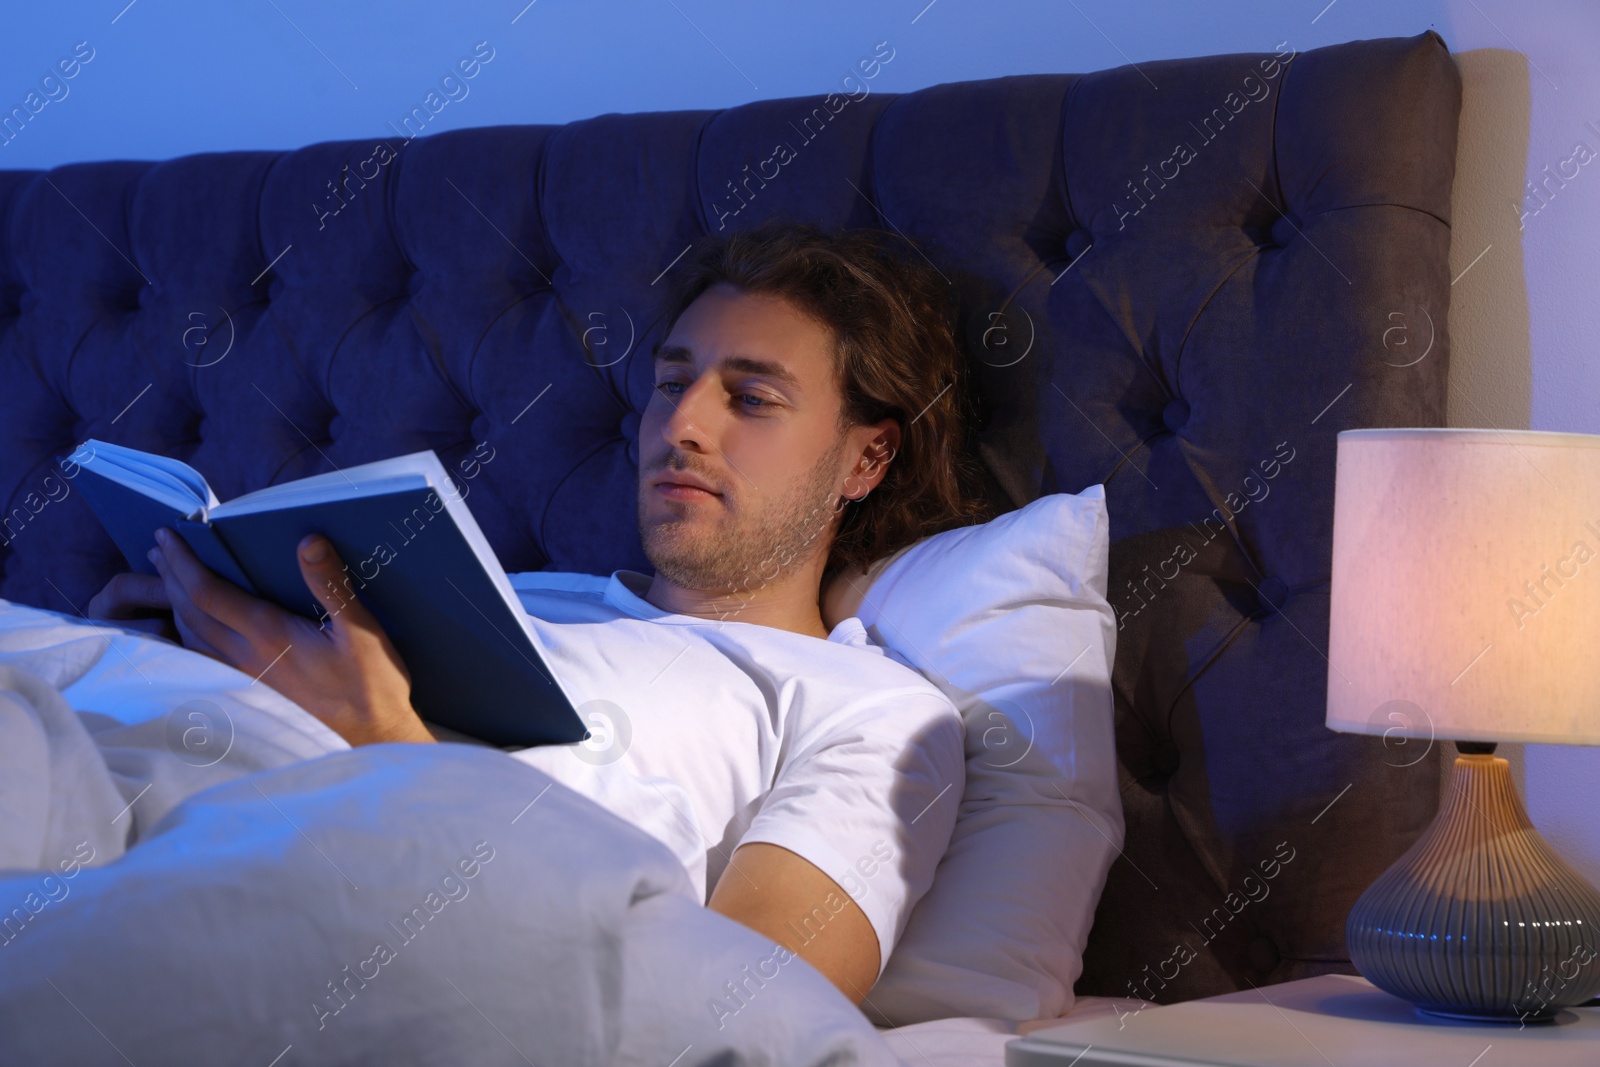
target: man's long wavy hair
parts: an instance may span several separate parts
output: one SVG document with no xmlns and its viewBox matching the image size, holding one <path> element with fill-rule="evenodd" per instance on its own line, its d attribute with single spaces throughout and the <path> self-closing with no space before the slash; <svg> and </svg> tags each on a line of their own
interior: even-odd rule
<svg viewBox="0 0 1600 1067">
<path fill-rule="evenodd" d="M 983 472 L 967 447 L 975 414 L 964 356 L 954 335 L 954 289 L 906 238 L 873 228 L 826 232 L 810 223 L 773 219 L 745 233 L 703 236 L 686 256 L 668 306 L 663 337 L 694 300 L 716 283 L 725 282 L 746 293 L 778 295 L 831 330 L 836 340 L 835 374 L 844 397 L 839 432 L 892 417 L 900 424 L 901 441 L 880 484 L 861 500 L 847 501 L 824 570 L 825 577 L 844 567 L 865 567 L 926 535 L 989 520 L 993 512 L 981 490 Z"/>
</svg>

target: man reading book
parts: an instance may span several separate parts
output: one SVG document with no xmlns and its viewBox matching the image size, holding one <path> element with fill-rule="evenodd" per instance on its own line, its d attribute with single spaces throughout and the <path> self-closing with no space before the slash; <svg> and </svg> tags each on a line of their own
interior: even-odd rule
<svg viewBox="0 0 1600 1067">
<path fill-rule="evenodd" d="M 555 744 L 514 753 L 673 846 L 711 906 L 814 964 L 857 1004 L 874 982 L 948 843 L 963 785 L 963 735 L 957 710 L 937 688 L 869 640 L 858 619 L 832 617 L 834 594 L 873 562 L 926 535 L 988 517 L 962 440 L 967 398 L 942 276 L 879 230 L 834 234 L 780 221 L 742 235 L 703 239 L 681 269 L 665 337 L 653 352 L 655 387 L 639 429 L 638 525 L 653 576 L 620 569 L 608 577 L 540 572 L 512 576 L 560 678 L 584 705 L 608 707 L 608 747 Z M 328 614 L 321 625 L 256 598 L 204 568 L 179 538 L 163 531 L 151 556 L 160 577 L 120 574 L 93 600 L 89 615 L 110 620 L 170 611 L 169 633 L 279 690 L 353 744 L 436 740 L 410 704 L 407 667 L 344 579 L 341 562 L 325 538 L 311 535 L 299 544 L 300 572 Z"/>
</svg>

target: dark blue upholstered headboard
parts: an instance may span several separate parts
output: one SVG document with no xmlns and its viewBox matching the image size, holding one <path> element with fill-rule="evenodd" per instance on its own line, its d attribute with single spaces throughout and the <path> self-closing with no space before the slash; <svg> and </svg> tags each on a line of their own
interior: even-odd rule
<svg viewBox="0 0 1600 1067">
<path fill-rule="evenodd" d="M 1348 966 L 1342 928 L 1350 902 L 1425 826 L 1434 809 L 1435 756 L 1408 768 L 1376 739 L 1336 736 L 1323 729 L 1335 432 L 1348 427 L 1442 424 L 1447 370 L 1448 242 L 1460 80 L 1442 41 L 1431 33 L 1282 55 L 1237 55 L 1151 63 L 1086 75 L 1046 74 L 942 85 L 898 96 L 764 101 L 722 111 L 610 114 L 565 125 L 469 129 L 416 139 L 317 144 L 297 151 L 209 153 L 161 162 L 103 162 L 0 174 L 0 597 L 64 612 L 82 608 L 120 560 L 53 460 L 91 436 L 171 454 L 201 469 L 223 499 L 271 483 L 428 447 L 459 475 L 470 505 L 507 569 L 647 570 L 634 519 L 638 415 L 648 397 L 666 273 L 697 234 L 786 214 L 830 226 L 892 226 L 916 239 L 962 294 L 963 332 L 983 413 L 981 455 L 1004 507 L 1106 481 L 1113 532 L 1111 599 L 1122 619 L 1115 682 L 1128 846 L 1109 877 L 1079 991 L 1170 1000 Z M 771 165 L 779 141 L 794 155 Z"/>
</svg>

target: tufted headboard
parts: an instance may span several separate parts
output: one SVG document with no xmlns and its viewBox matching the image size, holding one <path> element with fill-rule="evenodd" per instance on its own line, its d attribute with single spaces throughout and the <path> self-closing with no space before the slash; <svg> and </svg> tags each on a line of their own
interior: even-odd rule
<svg viewBox="0 0 1600 1067">
<path fill-rule="evenodd" d="M 1417 836 L 1435 809 L 1437 760 L 1323 728 L 1335 434 L 1348 427 L 1443 424 L 1446 386 L 1449 222 L 1460 86 L 1446 45 L 1432 33 L 1316 49 L 1155 62 L 1085 75 L 1028 75 L 940 85 L 916 92 L 764 101 L 721 111 L 609 114 L 560 126 L 512 126 L 143 162 L 102 162 L 0 174 L 0 597 L 59 611 L 80 610 L 122 561 L 53 459 L 91 436 L 179 457 L 203 471 L 222 499 L 268 484 L 429 447 L 454 471 L 506 570 L 648 571 L 634 519 L 639 413 L 649 397 L 667 273 L 697 234 L 786 214 L 830 227 L 890 226 L 912 236 L 961 293 L 963 335 L 982 412 L 980 452 L 1001 508 L 1104 481 L 1112 523 L 1110 599 L 1120 615 L 1114 693 L 1127 837 L 1098 912 L 1078 992 L 1169 1001 L 1349 967 L 1342 929 L 1352 899 Z"/>
</svg>

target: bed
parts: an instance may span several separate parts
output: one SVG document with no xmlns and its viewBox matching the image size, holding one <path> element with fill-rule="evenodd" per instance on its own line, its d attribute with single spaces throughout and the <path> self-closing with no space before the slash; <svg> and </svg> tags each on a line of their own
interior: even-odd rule
<svg viewBox="0 0 1600 1067">
<path fill-rule="evenodd" d="M 1431 31 L 1415 37 L 1148 63 L 1083 75 L 1042 74 L 945 84 L 901 95 L 860 90 L 707 111 L 608 114 L 560 126 L 505 126 L 304 147 L 0 172 L 0 590 L 7 603 L 0 661 L 104 701 L 154 649 L 127 634 L 86 646 L 75 618 L 122 561 L 56 464 L 90 436 L 177 457 L 200 469 L 223 499 L 269 484 L 429 447 L 470 487 L 470 506 L 508 572 L 649 570 L 633 524 L 638 432 L 667 274 L 697 234 L 788 215 L 828 227 L 881 226 L 907 234 L 956 287 L 982 419 L 978 451 L 1000 510 L 1102 484 L 1111 523 L 1107 596 L 1118 621 L 1112 692 L 1124 839 L 1109 869 L 1071 991 L 1047 1015 L 1124 1010 L 1351 968 L 1342 935 L 1349 904 L 1427 825 L 1437 804 L 1437 756 L 1323 728 L 1335 433 L 1360 426 L 1442 426 L 1448 366 L 1449 226 L 1461 81 L 1443 41 Z M 626 990 L 636 1020 L 619 1039 L 604 968 L 590 961 L 555 1003 L 589 1040 L 537 1057 L 478 1010 L 472 987 L 437 1012 L 405 1001 L 431 1039 L 480 1050 L 481 1062 L 701 1062 L 711 1045 L 669 1050 L 670 969 Z M 849 1049 L 856 1062 L 992 1063 L 1029 1018 L 929 1019 L 865 1034 L 826 1005 L 827 992 L 796 977 L 792 995 L 750 1001 L 797 1062 Z M 146 896 L 131 896 L 157 924 L 182 900 L 157 890 L 173 863 L 220 895 L 193 905 L 221 947 L 230 921 L 213 903 L 271 910 L 270 847 L 305 850 L 294 833 L 228 850 L 240 786 L 221 783 L 208 807 L 177 819 L 238 867 L 195 866 L 193 852 L 150 850 Z M 271 995 L 229 976 L 268 964 L 219 949 L 203 966 L 186 957 L 186 1026 L 164 1016 L 120 1044 L 228 1039 Z M 131 928 L 107 952 L 107 976 L 13 983 L 0 992 L 8 1016 L 96 1020 L 95 1002 L 144 998 L 136 964 L 163 950 Z M 616 873 L 621 911 L 654 900 L 644 931 L 666 943 L 710 920 L 684 909 L 670 870 L 643 862 Z M 49 906 L 91 917 L 114 900 L 80 861 L 73 895 Z M 465 918 L 450 960 L 492 957 L 505 935 Z M 261 742 L 277 753 L 315 754 L 327 739 L 306 722 Z M 266 1021 L 248 1053 L 264 1063 L 304 1038 Z M 116 1061 L 109 1036 L 76 1023 L 85 1062 Z M 243 717 L 272 698 L 214 678 Z M 51 945 L 45 925 L 0 949 L 13 960 Z M 28 699 L 35 722 L 64 713 L 47 686 Z M 492 771 L 462 755 L 438 788 Z M 291 818 L 315 775 L 272 795 Z M 382 864 L 374 842 L 348 841 L 348 862 Z M 434 841 L 447 873 L 461 832 L 457 826 Z M 714 969 L 755 950 L 728 934 Z M 1278 877 L 1260 893 L 1262 864 L 1277 857 Z M 15 779 L 0 801 L 26 806 Z M 792 147 L 774 171 L 775 140 Z"/>
</svg>

